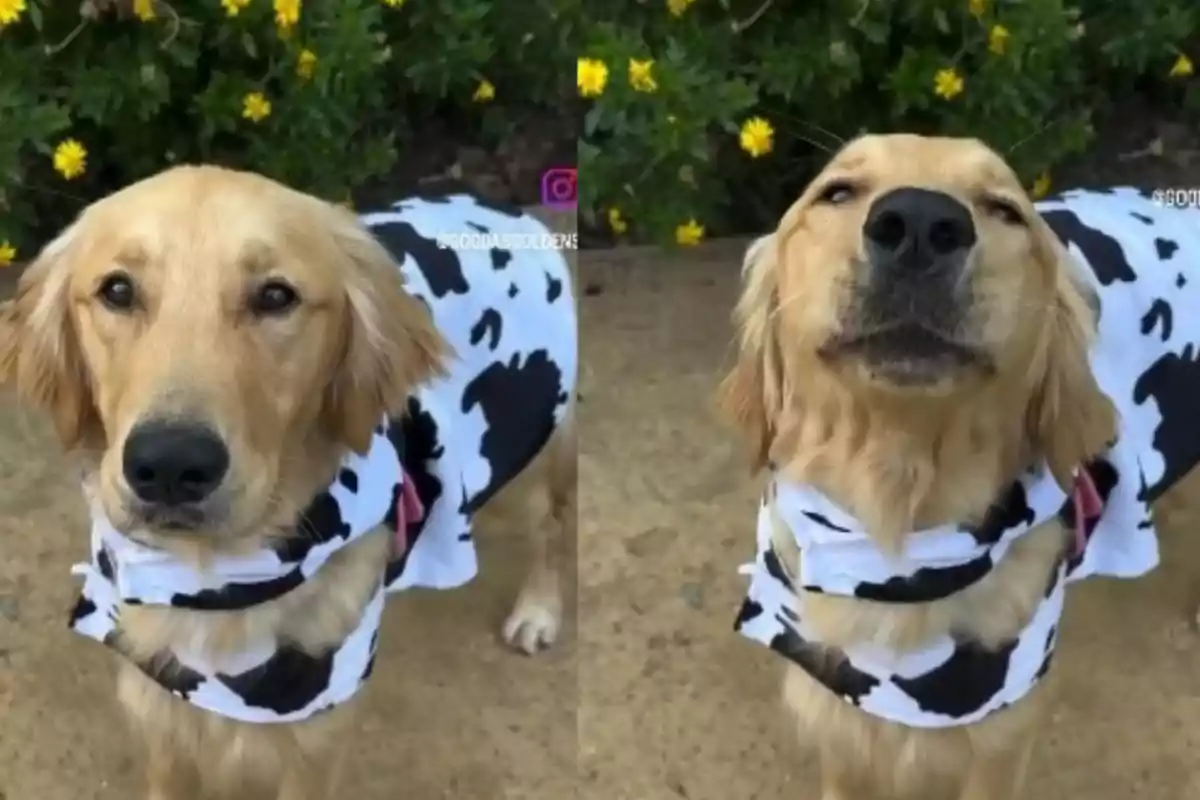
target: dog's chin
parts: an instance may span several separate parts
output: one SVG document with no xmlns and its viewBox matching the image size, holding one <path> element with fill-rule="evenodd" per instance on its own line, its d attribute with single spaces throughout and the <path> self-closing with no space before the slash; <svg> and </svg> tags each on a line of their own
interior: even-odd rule
<svg viewBox="0 0 1200 800">
<path fill-rule="evenodd" d="M 865 332 L 844 332 L 828 340 L 820 351 L 821 358 L 828 364 L 844 369 L 848 368 L 868 382 L 880 388 L 909 393 L 942 393 L 953 390 L 965 380 L 990 374 L 994 369 L 992 360 L 986 350 L 955 337 L 919 324 L 906 324 Z"/>
<path fill-rule="evenodd" d="M 187 505 L 166 507 L 148 506 L 137 504 L 131 511 L 131 515 L 137 527 L 162 535 L 186 535 L 217 527 L 211 513 L 198 506 Z"/>
<path fill-rule="evenodd" d="M 241 531 L 252 526 L 236 524 L 223 504 L 211 502 L 191 505 L 161 506 L 145 503 L 127 496 L 111 504 L 105 503 L 110 522 L 118 530 L 147 544 L 177 542 L 211 543 L 236 539 L 243 535 Z"/>
</svg>

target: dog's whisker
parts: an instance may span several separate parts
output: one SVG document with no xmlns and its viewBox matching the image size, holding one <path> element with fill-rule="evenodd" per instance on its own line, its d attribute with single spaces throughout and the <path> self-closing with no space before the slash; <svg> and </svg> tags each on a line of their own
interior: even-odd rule
<svg viewBox="0 0 1200 800">
<path fill-rule="evenodd" d="M 815 148 L 828 155 L 832 156 L 836 154 L 835 150 L 815 139 L 800 132 L 785 128 L 786 131 L 797 138 L 811 145 Z"/>
<path fill-rule="evenodd" d="M 1011 155 L 1021 147 L 1045 133 L 1055 126 L 1063 122 L 1067 119 L 1067 114 L 1063 113 L 1057 117 L 1052 119 L 1044 124 L 1032 133 L 1008 148 L 1005 155 Z"/>
<path fill-rule="evenodd" d="M 844 146 L 847 142 L 845 138 L 836 134 L 835 133 L 808 120 L 796 119 L 799 122 L 814 130 L 823 134 L 834 141 L 840 146 Z"/>
<path fill-rule="evenodd" d="M 793 116 L 789 113 L 772 110 L 772 114 L 777 118 L 794 124 L 803 126 L 832 140 L 840 147 L 846 145 L 846 139 L 819 125 L 809 120 L 799 117 Z M 827 145 L 820 145 L 810 140 L 806 140 L 829 153 L 830 151 Z"/>
<path fill-rule="evenodd" d="M 79 204 L 79 208 L 86 206 L 89 200 L 83 196 L 69 192 L 35 185 L 23 187 L 23 191 L 39 194 L 43 194 L 67 199 L 75 201 Z"/>
<path fill-rule="evenodd" d="M 788 114 L 771 111 L 771 116 L 776 120 L 778 127 L 794 137 L 811 145 L 822 152 L 831 156 L 836 154 L 836 149 L 792 126 L 805 126 L 834 140 L 839 147 L 845 144 L 844 140 L 831 132 L 804 120 L 792 117 Z"/>
</svg>

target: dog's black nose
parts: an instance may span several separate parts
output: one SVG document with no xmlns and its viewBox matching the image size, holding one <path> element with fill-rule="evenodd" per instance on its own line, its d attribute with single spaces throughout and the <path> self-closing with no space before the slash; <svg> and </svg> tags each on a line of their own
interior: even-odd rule
<svg viewBox="0 0 1200 800">
<path fill-rule="evenodd" d="M 917 188 L 899 188 L 876 199 L 869 211 L 863 230 L 870 263 L 876 268 L 928 274 L 950 270 L 958 271 L 965 263 L 965 258 L 976 241 L 976 234 L 970 211 L 961 203 L 945 193 Z"/>
<path fill-rule="evenodd" d="M 199 502 L 209 496 L 221 482 L 229 468 L 229 453 L 221 438 L 209 428 L 196 424 L 154 421 L 136 425 L 126 440 L 123 450 L 123 471 L 127 482 L 138 498 L 148 503 L 170 506 Z"/>
</svg>

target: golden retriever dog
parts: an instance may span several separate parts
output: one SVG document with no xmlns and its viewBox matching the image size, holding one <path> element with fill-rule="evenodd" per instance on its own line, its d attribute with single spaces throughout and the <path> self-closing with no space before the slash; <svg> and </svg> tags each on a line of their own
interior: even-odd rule
<svg viewBox="0 0 1200 800">
<path fill-rule="evenodd" d="M 737 361 L 720 388 L 721 407 L 773 478 L 760 510 L 755 578 L 738 622 L 740 632 L 786 656 L 785 704 L 799 719 L 801 739 L 820 750 L 822 800 L 916 799 L 1010 800 L 1019 796 L 1034 742 L 1052 696 L 1051 658 L 1065 582 L 1085 574 L 1140 575 L 1158 558 L 1147 505 L 1195 464 L 1200 451 L 1187 419 L 1200 386 L 1191 351 L 1196 332 L 1140 327 L 1190 289 L 1147 243 L 1156 236 L 1188 248 L 1200 241 L 1197 218 L 1161 208 L 1132 190 L 1074 193 L 1035 207 L 1004 160 L 978 140 L 896 135 L 867 135 L 844 146 L 785 213 L 776 231 L 749 247 L 734 318 L 739 332 Z M 1099 554 L 1115 539 L 1137 563 L 1117 566 Z M 1175 453 L 1163 432 L 1185 431 Z M 1138 461 L 1149 480 L 1139 492 Z M 1136 364 L 1111 367 L 1132 352 Z"/>
<path fill-rule="evenodd" d="M 433 544 L 432 525 L 452 533 L 440 557 L 466 559 L 444 587 L 468 580 L 475 570 L 469 523 L 479 505 L 518 514 L 533 536 L 531 573 L 503 630 L 510 644 L 531 653 L 553 642 L 562 620 L 561 560 L 575 521 L 575 445 L 570 409 L 574 386 L 574 303 L 565 260 L 557 251 L 519 251 L 502 288 L 529 289 L 524 300 L 571 352 L 557 363 L 532 333 L 513 350 L 507 343 L 522 330 L 510 315 L 489 337 L 445 329 L 446 308 L 484 309 L 497 319 L 515 307 L 487 295 L 486 275 L 499 274 L 486 251 L 456 251 L 433 240 L 477 220 L 535 235 L 546 230 L 525 215 L 463 195 L 406 201 L 364 218 L 253 173 L 186 165 L 138 182 L 90 206 L 27 268 L 14 299 L 0 306 L 0 380 L 50 416 L 64 445 L 79 457 L 93 520 L 94 563 L 72 624 L 121 654 L 117 695 L 142 738 L 152 800 L 238 797 L 319 800 L 332 799 L 355 717 L 357 687 L 371 672 L 384 584 L 407 574 Z M 229 567 L 241 578 L 226 584 L 207 584 L 213 570 Z M 252 653 L 271 654 L 252 671 L 235 666 Z M 440 408 L 438 391 L 462 392 Z M 428 464 L 458 458 L 438 474 Z M 154 581 L 175 574 L 186 586 Z M 350 688 L 334 697 L 338 680 Z"/>
</svg>

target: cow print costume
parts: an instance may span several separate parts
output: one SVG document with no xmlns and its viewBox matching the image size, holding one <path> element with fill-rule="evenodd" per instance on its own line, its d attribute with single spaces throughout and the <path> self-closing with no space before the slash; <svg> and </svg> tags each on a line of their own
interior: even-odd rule
<svg viewBox="0 0 1200 800">
<path fill-rule="evenodd" d="M 383 523 L 402 532 L 408 548 L 387 568 L 355 631 L 326 653 L 310 654 L 287 642 L 267 641 L 230 659 L 216 660 L 202 650 L 165 652 L 139 667 L 171 693 L 207 711 L 247 722 L 265 723 L 298 721 L 351 698 L 371 674 L 385 593 L 410 587 L 453 588 L 473 579 L 477 566 L 472 534 L 472 515 L 536 456 L 565 417 L 577 375 L 577 324 L 569 268 L 558 250 L 456 250 L 439 246 L 438 237 L 471 232 L 517 234 L 511 241 L 531 241 L 547 230 L 529 215 L 466 195 L 409 198 L 361 219 L 394 255 L 410 292 L 425 303 L 455 355 L 447 374 L 417 389 L 403 417 L 381 420 L 365 457 L 347 452 L 330 486 L 316 495 L 295 526 L 296 534 L 270 549 L 244 556 L 221 556 L 206 570 L 139 541 L 137 532 L 118 532 L 93 501 L 92 560 L 75 568 L 85 581 L 70 627 L 121 652 L 121 610 L 124 605 L 164 605 L 203 613 L 246 609 L 277 598 L 303 584 L 336 552 Z M 405 481 L 410 481 L 425 512 L 418 520 L 404 517 Z"/>
<path fill-rule="evenodd" d="M 946 635 L 918 651 L 897 652 L 866 643 L 839 650 L 825 647 L 806 626 L 801 590 L 887 603 L 930 602 L 959 592 L 986 576 L 1018 537 L 1055 517 L 1074 528 L 1077 507 L 1042 466 L 1015 480 L 976 527 L 948 525 L 909 534 L 899 559 L 882 553 L 854 518 L 814 488 L 775 476 L 759 509 L 756 561 L 743 569 L 752 579 L 734 628 L 793 661 L 836 694 L 870 714 L 913 727 L 938 728 L 972 723 L 1024 696 L 1048 670 L 1056 642 L 1066 583 L 1090 576 L 1137 577 L 1156 567 L 1159 555 L 1149 505 L 1200 461 L 1200 426 L 1194 410 L 1200 391 L 1200 294 L 1200 280 L 1192 274 L 1200 259 L 1200 211 L 1162 208 L 1137 190 L 1075 191 L 1037 205 L 1101 300 L 1098 333 L 1090 358 L 1095 377 L 1120 414 L 1119 436 L 1109 453 L 1084 466 L 1104 505 L 1098 518 L 1082 520 L 1086 544 L 1081 553 L 1067 553 L 1049 578 L 1045 597 L 1020 635 L 993 651 L 972 640 Z"/>
</svg>

